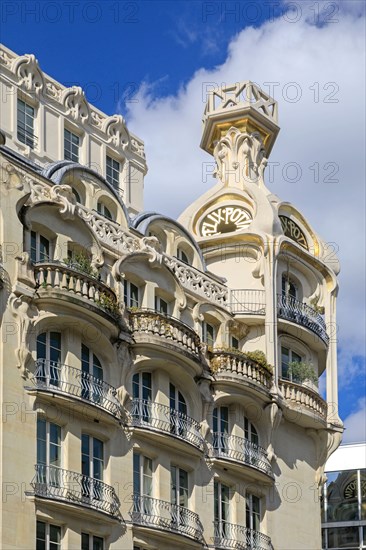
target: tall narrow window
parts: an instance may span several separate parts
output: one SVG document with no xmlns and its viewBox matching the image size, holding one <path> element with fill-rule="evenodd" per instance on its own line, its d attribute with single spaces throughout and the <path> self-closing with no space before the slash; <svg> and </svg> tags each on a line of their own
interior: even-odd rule
<svg viewBox="0 0 366 550">
<path fill-rule="evenodd" d="M 168 314 L 168 303 L 159 296 L 155 296 L 155 310 L 166 315 Z"/>
<path fill-rule="evenodd" d="M 47 262 L 50 258 L 50 244 L 49 240 L 37 232 L 31 230 L 31 261 L 35 263 L 38 262 Z"/>
<path fill-rule="evenodd" d="M 103 538 L 92 535 L 86 533 L 82 533 L 81 536 L 82 542 L 81 546 L 81 550 L 104 550 L 104 542 Z"/>
<path fill-rule="evenodd" d="M 139 307 L 139 288 L 131 282 L 127 280 L 124 280 L 124 303 L 127 307 L 131 308 L 132 307 Z"/>
<path fill-rule="evenodd" d="M 214 326 L 206 322 L 202 322 L 202 339 L 208 346 L 213 347 L 214 347 L 215 339 L 215 330 Z"/>
<path fill-rule="evenodd" d="M 151 373 L 147 372 L 143 372 L 141 373 L 137 373 L 133 375 L 132 387 L 133 393 L 132 415 L 136 422 L 150 423 L 152 419 L 152 382 Z"/>
<path fill-rule="evenodd" d="M 78 136 L 65 128 L 64 133 L 64 156 L 65 160 L 69 160 L 75 162 L 79 162 L 79 150 L 80 140 Z"/>
<path fill-rule="evenodd" d="M 230 491 L 229 487 L 216 480 L 214 482 L 214 520 L 216 533 L 215 533 L 217 537 L 222 538 L 230 538 L 229 523 L 229 519 Z"/>
<path fill-rule="evenodd" d="M 173 523 L 177 523 L 179 525 L 184 525 L 188 523 L 189 519 L 187 516 L 188 502 L 188 473 L 184 470 L 176 466 L 171 466 L 171 502 L 174 508 L 172 510 L 172 519 Z"/>
<path fill-rule="evenodd" d="M 103 497 L 103 492 L 102 485 L 98 482 L 103 481 L 104 465 L 104 445 L 102 441 L 87 434 L 82 434 L 82 475 L 85 477 L 82 485 L 83 495 L 94 500 L 101 500 Z"/>
<path fill-rule="evenodd" d="M 256 465 L 258 461 L 258 455 L 256 447 L 258 446 L 259 442 L 258 434 L 256 429 L 253 425 L 248 419 L 249 418 L 244 417 L 244 432 L 245 436 L 244 447 L 244 458 L 246 463 Z"/>
<path fill-rule="evenodd" d="M 187 429 L 187 420 L 186 422 L 187 408 L 186 402 L 180 391 L 171 383 L 170 384 L 170 432 L 183 438 Z"/>
<path fill-rule="evenodd" d="M 60 481 L 61 453 L 61 427 L 56 424 L 49 422 L 44 419 L 39 417 L 37 421 L 37 481 L 52 486 L 60 486 Z"/>
<path fill-rule="evenodd" d="M 33 149 L 35 144 L 34 127 L 34 123 L 35 113 L 34 108 L 18 98 L 17 103 L 17 136 L 18 140 Z"/>
<path fill-rule="evenodd" d="M 61 550 L 61 527 L 56 525 L 46 523 L 42 521 L 37 521 L 36 536 L 36 550 Z"/>
<path fill-rule="evenodd" d="M 114 159 L 108 156 L 106 158 L 106 179 L 117 191 L 119 190 L 120 176 L 120 163 Z"/>
<path fill-rule="evenodd" d="M 150 515 L 152 511 L 153 472 L 152 463 L 152 459 L 135 452 L 133 454 L 133 481 L 134 503 L 134 512 L 141 514 L 146 514 Z"/>
<path fill-rule="evenodd" d="M 260 500 L 257 496 L 250 494 L 246 495 L 246 526 L 253 531 L 260 532 Z M 256 541 L 251 541 L 254 542 Z"/>
<path fill-rule="evenodd" d="M 231 347 L 235 349 L 239 349 L 239 340 L 233 336 L 231 338 Z"/>
<path fill-rule="evenodd" d="M 187 264 L 189 264 L 189 260 L 188 257 L 184 251 L 180 248 L 178 248 L 177 251 L 177 258 Z"/>
<path fill-rule="evenodd" d="M 288 348 L 281 346 L 281 377 L 288 380 L 290 379 L 295 382 L 296 381 L 289 370 L 289 364 L 293 362 L 301 362 L 302 360 L 301 356 L 295 352 Z"/>
<path fill-rule="evenodd" d="M 113 219 L 113 217 L 110 211 L 104 203 L 99 201 L 97 204 L 97 212 L 107 218 L 111 220 Z"/>
<path fill-rule="evenodd" d="M 228 407 L 223 406 L 214 408 L 213 413 L 213 443 L 214 449 L 221 453 L 226 454 L 229 450 L 229 411 Z"/>
<path fill-rule="evenodd" d="M 37 358 L 36 378 L 38 382 L 46 385 L 47 386 L 58 386 L 61 378 L 61 371 L 62 367 L 61 362 L 61 333 L 51 331 L 49 332 L 45 332 L 38 335 L 36 344 Z"/>
<path fill-rule="evenodd" d="M 86 345 L 82 344 L 81 348 L 82 370 L 82 376 L 81 380 L 82 386 L 82 398 L 92 401 L 99 404 L 103 398 L 103 389 L 102 385 L 103 377 L 103 371 L 102 366 L 98 358 Z"/>
<path fill-rule="evenodd" d="M 297 291 L 295 283 L 294 283 L 286 273 L 282 277 L 282 295 L 288 297 L 290 297 L 296 299 L 297 295 Z"/>
</svg>

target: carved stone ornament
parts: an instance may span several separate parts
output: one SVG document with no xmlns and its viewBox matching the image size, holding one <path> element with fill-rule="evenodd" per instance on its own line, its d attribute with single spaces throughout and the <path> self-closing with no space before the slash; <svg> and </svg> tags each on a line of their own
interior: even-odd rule
<svg viewBox="0 0 366 550">
<path fill-rule="evenodd" d="M 114 115 L 105 119 L 102 124 L 102 131 L 104 131 L 112 144 L 117 148 L 121 147 L 124 151 L 129 147 L 131 142 L 129 133 L 126 126 L 124 118 L 120 115 Z"/>
<path fill-rule="evenodd" d="M 20 282 L 29 286 L 34 289 L 35 283 L 33 267 L 31 262 L 29 252 L 22 252 L 20 255 L 15 257 L 17 273 L 16 278 L 17 282 Z"/>
<path fill-rule="evenodd" d="M 63 91 L 62 96 L 62 101 L 67 111 L 67 114 L 71 115 L 75 122 L 79 122 L 84 123 L 88 122 L 90 115 L 90 109 L 85 97 L 85 95 L 81 87 L 74 86 Z"/>
<path fill-rule="evenodd" d="M 27 335 L 31 333 L 35 320 L 39 315 L 38 310 L 32 302 L 32 298 L 23 295 L 21 296 L 16 296 L 13 292 L 9 297 L 9 302 L 10 310 L 17 323 L 18 345 L 15 351 L 14 349 L 17 362 L 17 368 L 20 370 L 22 378 L 26 379 L 28 376 L 28 365 L 32 358 L 28 345 L 27 339 Z"/>
<path fill-rule="evenodd" d="M 30 93 L 32 93 L 38 96 L 42 93 L 45 85 L 44 77 L 37 60 L 33 54 L 27 54 L 16 59 L 13 68 L 14 72 L 19 78 L 20 85 Z"/>
<path fill-rule="evenodd" d="M 268 423 L 269 428 L 268 433 L 267 450 L 269 461 L 271 462 L 277 459 L 274 449 L 274 444 L 275 434 L 280 424 L 282 417 L 282 411 L 276 402 L 272 402 L 266 406 L 264 410 Z"/>
<path fill-rule="evenodd" d="M 163 256 L 163 248 L 160 242 L 156 236 L 152 236 L 150 237 L 145 237 L 142 239 L 140 251 L 142 252 L 146 252 L 150 255 L 149 261 L 152 265 L 152 267 L 162 266 Z"/>
<path fill-rule="evenodd" d="M 315 482 L 320 486 L 324 484 L 326 480 L 326 476 L 324 472 L 326 461 L 341 442 L 343 430 L 335 431 L 307 429 L 307 433 L 313 440 L 315 446 L 316 456 L 316 461 Z"/>
<path fill-rule="evenodd" d="M 23 192 L 25 184 L 30 182 L 32 180 L 13 165 L 10 163 L 3 163 L 0 167 L 0 173 L 1 191 L 6 194 L 10 189 L 15 189 Z"/>
<path fill-rule="evenodd" d="M 75 196 L 70 185 L 58 185 L 51 188 L 50 195 L 51 200 L 61 204 L 61 207 L 59 211 L 62 218 L 66 220 L 70 220 L 74 219 L 75 215 L 75 211 L 77 203 Z"/>
<path fill-rule="evenodd" d="M 214 150 L 214 155 L 217 166 L 216 175 L 226 186 L 242 188 L 245 181 L 250 181 L 260 186 L 264 186 L 263 175 L 267 160 L 265 157 L 265 151 L 260 134 L 256 132 L 249 134 L 241 131 L 235 127 L 231 127 L 223 138 L 216 143 Z"/>
</svg>

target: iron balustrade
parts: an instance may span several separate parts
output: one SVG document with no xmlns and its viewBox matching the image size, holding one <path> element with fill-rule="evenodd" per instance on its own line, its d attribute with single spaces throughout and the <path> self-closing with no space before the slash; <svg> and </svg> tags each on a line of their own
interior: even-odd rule
<svg viewBox="0 0 366 550">
<path fill-rule="evenodd" d="M 53 361 L 42 359 L 37 359 L 35 371 L 31 378 L 32 381 L 37 390 L 63 394 L 79 399 L 84 400 L 93 405 L 103 409 L 118 419 L 122 418 L 122 407 L 117 397 L 117 392 L 115 388 L 106 382 L 80 369 L 57 363 Z"/>
<path fill-rule="evenodd" d="M 132 399 L 131 410 L 132 426 L 156 430 L 166 433 L 172 436 L 183 440 L 202 450 L 203 448 L 203 438 L 200 432 L 200 425 L 196 420 L 177 410 L 162 404 L 141 399 Z"/>
<path fill-rule="evenodd" d="M 326 331 L 326 326 L 325 321 L 322 315 L 308 305 L 288 295 L 277 295 L 277 307 L 278 317 L 287 320 L 291 321 L 299 325 L 309 329 L 322 339 L 324 343 L 328 345 L 329 341 L 329 337 Z"/>
<path fill-rule="evenodd" d="M 265 315 L 266 309 L 265 290 L 241 289 L 231 289 L 229 296 L 229 302 L 228 306 L 232 313 L 248 314 L 253 315 Z"/>
<path fill-rule="evenodd" d="M 266 535 L 260 532 L 241 525 L 234 524 L 224 521 L 214 522 L 214 545 L 216 549 L 251 550 L 272 550 L 271 539 Z"/>
<path fill-rule="evenodd" d="M 42 289 L 54 289 L 68 292 L 73 295 L 82 297 L 94 303 L 113 316 L 118 316 L 118 305 L 116 295 L 110 287 L 95 277 L 84 272 L 79 268 L 75 262 L 72 267 L 61 262 L 53 261 L 46 262 L 38 262 L 34 264 L 35 279 L 38 287 L 38 292 Z"/>
<path fill-rule="evenodd" d="M 130 515 L 133 523 L 143 526 L 156 528 L 176 533 L 190 537 L 198 541 L 202 541 L 203 535 L 203 528 L 197 513 L 193 512 L 187 508 L 148 496 L 133 494 L 133 506 L 130 511 Z"/>
<path fill-rule="evenodd" d="M 197 333 L 189 326 L 180 320 L 169 315 L 154 310 L 142 308 L 136 311 L 130 310 L 131 329 L 134 333 L 155 335 L 165 339 L 167 342 L 171 342 L 177 344 L 182 348 L 187 350 L 198 358 L 200 357 L 200 339 Z"/>
<path fill-rule="evenodd" d="M 273 477 L 272 469 L 265 449 L 246 439 L 241 437 L 220 432 L 213 432 L 213 453 L 215 457 L 232 460 L 255 468 Z"/>
<path fill-rule="evenodd" d="M 36 473 L 31 483 L 35 496 L 63 501 L 72 504 L 76 504 L 88 507 L 105 513 L 121 520 L 120 511 L 119 513 L 120 502 L 115 492 L 114 488 L 97 479 L 75 472 L 53 466 L 49 466 L 44 464 L 35 464 Z"/>
</svg>

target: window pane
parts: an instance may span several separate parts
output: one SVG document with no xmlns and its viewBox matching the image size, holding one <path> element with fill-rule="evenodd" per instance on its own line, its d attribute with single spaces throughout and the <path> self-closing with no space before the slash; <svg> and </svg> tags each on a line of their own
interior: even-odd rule
<svg viewBox="0 0 366 550">
<path fill-rule="evenodd" d="M 102 538 L 94 536 L 93 539 L 93 550 L 103 550 L 104 544 L 104 542 Z"/>
<path fill-rule="evenodd" d="M 339 548 L 351 549 L 354 548 L 359 548 L 359 527 L 339 527 L 335 528 L 327 528 L 328 536 L 328 549 Z"/>
<path fill-rule="evenodd" d="M 327 485 L 327 522 L 332 522 L 353 521 L 358 519 L 357 476 L 355 471 L 344 471 L 342 472 L 334 472 L 326 474 L 328 478 Z"/>
<path fill-rule="evenodd" d="M 361 520 L 365 520 L 366 518 L 366 469 L 362 469 L 364 470 L 360 470 L 360 474 L 361 492 Z M 366 533 L 366 527 L 364 527 L 364 533 Z"/>
<path fill-rule="evenodd" d="M 37 419 L 37 464 L 46 464 L 47 455 L 46 450 L 46 421 L 43 419 Z"/>
<path fill-rule="evenodd" d="M 134 452 L 133 455 L 133 490 L 134 494 L 139 495 L 140 493 L 140 456 L 139 454 Z"/>
<path fill-rule="evenodd" d="M 56 547 L 60 544 L 61 540 L 61 529 L 59 526 L 51 525 L 50 526 L 50 542 L 52 543 L 56 543 Z"/>
<path fill-rule="evenodd" d="M 81 538 L 81 550 L 89 550 L 89 534 L 82 533 Z"/>
</svg>

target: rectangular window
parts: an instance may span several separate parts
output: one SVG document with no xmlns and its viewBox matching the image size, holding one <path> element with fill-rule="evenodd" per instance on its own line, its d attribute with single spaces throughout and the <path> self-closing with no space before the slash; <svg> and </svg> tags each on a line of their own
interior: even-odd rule
<svg viewBox="0 0 366 550">
<path fill-rule="evenodd" d="M 43 522 L 41 521 L 37 521 L 36 534 L 36 550 L 61 550 L 61 527 Z"/>
<path fill-rule="evenodd" d="M 214 326 L 206 322 L 202 322 L 202 339 L 208 346 L 213 347 L 214 347 L 215 339 L 215 330 Z"/>
<path fill-rule="evenodd" d="M 139 288 L 128 280 L 124 280 L 124 303 L 127 307 L 131 308 L 132 307 L 139 307 Z"/>
<path fill-rule="evenodd" d="M 231 339 L 231 347 L 235 349 L 239 349 L 239 340 L 236 338 L 232 336 Z"/>
<path fill-rule="evenodd" d="M 289 367 L 289 363 L 294 362 L 301 362 L 302 360 L 301 356 L 296 353 L 290 349 L 289 349 L 285 347 L 281 347 L 281 378 L 289 380 L 290 378 Z M 296 382 L 296 380 L 292 381 Z"/>
<path fill-rule="evenodd" d="M 42 418 L 37 418 L 37 474 L 38 482 L 54 486 L 60 486 L 61 448 L 61 427 Z"/>
<path fill-rule="evenodd" d="M 78 136 L 69 131 L 70 130 L 64 129 L 64 156 L 65 160 L 69 160 L 75 162 L 79 162 L 79 145 L 80 141 Z"/>
<path fill-rule="evenodd" d="M 35 144 L 34 127 L 34 123 L 35 113 L 34 108 L 29 105 L 22 100 L 18 99 L 17 104 L 17 136 L 18 140 L 33 149 Z"/>
<path fill-rule="evenodd" d="M 152 459 L 135 452 L 133 454 L 133 481 L 134 503 L 134 511 L 137 512 L 151 515 L 153 483 L 153 476 Z"/>
<path fill-rule="evenodd" d="M 35 231 L 31 231 L 31 261 L 36 263 L 37 262 L 44 262 L 49 261 L 50 255 L 50 244 L 49 240 Z"/>
<path fill-rule="evenodd" d="M 260 531 L 260 498 L 254 495 L 248 494 L 246 498 L 246 527 L 257 532 Z"/>
<path fill-rule="evenodd" d="M 168 314 L 168 303 L 164 300 L 158 296 L 155 296 L 155 310 L 166 315 Z"/>
<path fill-rule="evenodd" d="M 104 542 L 103 538 L 91 535 L 86 533 L 82 533 L 81 536 L 82 539 L 81 550 L 104 550 Z"/>
<path fill-rule="evenodd" d="M 230 538 L 229 514 L 230 495 L 230 491 L 229 487 L 216 480 L 214 482 L 214 517 L 216 536 L 224 538 Z"/>
<path fill-rule="evenodd" d="M 119 186 L 120 180 L 119 182 L 120 174 L 120 163 L 114 159 L 108 156 L 106 158 L 106 179 L 118 192 L 119 190 Z"/>
<path fill-rule="evenodd" d="M 175 466 L 171 466 L 171 502 L 172 504 L 188 508 L 188 473 L 184 470 L 180 468 Z"/>
<path fill-rule="evenodd" d="M 83 482 L 82 491 L 84 497 L 88 497 L 92 500 L 101 500 L 103 493 L 101 486 L 99 482 L 103 481 L 104 467 L 104 446 L 103 442 L 87 434 L 82 434 L 82 473 L 85 477 Z"/>
</svg>

